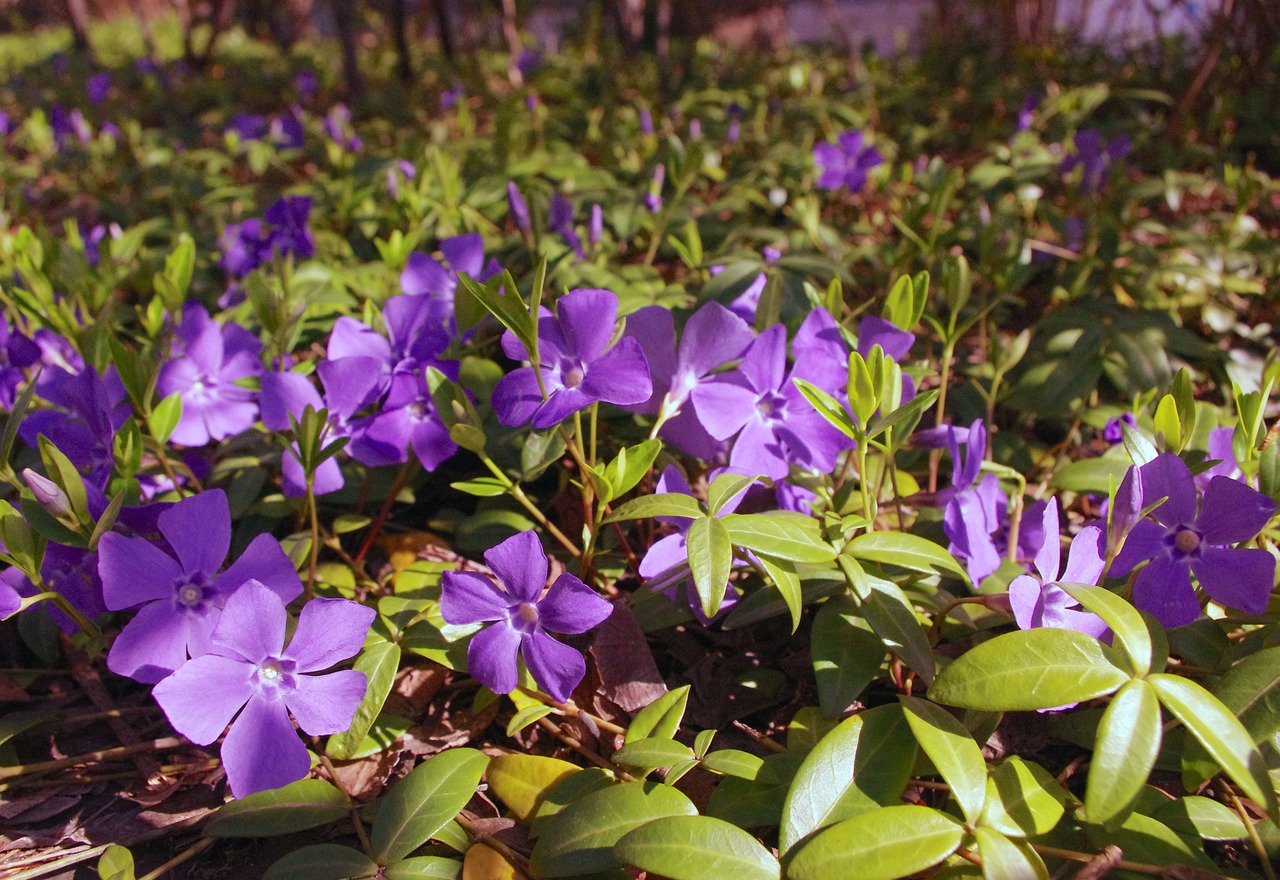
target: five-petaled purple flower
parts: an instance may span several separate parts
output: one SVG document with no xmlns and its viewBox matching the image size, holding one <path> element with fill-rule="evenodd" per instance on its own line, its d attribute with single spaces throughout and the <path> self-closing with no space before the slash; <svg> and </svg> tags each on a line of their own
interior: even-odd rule
<svg viewBox="0 0 1280 880">
<path fill-rule="evenodd" d="M 373 609 L 345 599 L 315 599 L 303 606 L 293 638 L 285 648 L 287 612 L 281 595 L 256 580 L 249 580 L 228 600 L 210 640 L 209 652 L 188 662 L 154 687 L 154 695 L 176 730 L 198 745 L 209 745 L 231 723 L 220 752 L 232 793 L 238 798 L 303 779 L 311 768 L 307 750 L 295 734 L 290 712 L 304 732 L 317 736 L 347 731 L 367 687 L 366 675 L 354 669 L 314 675 L 358 653 L 375 615 Z"/>
<path fill-rule="evenodd" d="M 565 702 L 585 675 L 585 661 L 579 652 L 550 637 L 549 633 L 581 634 L 601 623 L 612 611 L 612 606 L 571 573 L 562 573 L 544 594 L 550 563 L 534 531 L 517 533 L 484 553 L 484 559 L 500 583 L 474 572 L 445 572 L 442 579 L 441 613 L 446 623 L 455 624 L 494 623 L 472 636 L 468 649 L 468 671 L 496 693 L 510 693 L 518 684 L 517 654 L 521 657 L 537 684 L 556 701 Z"/>
<path fill-rule="evenodd" d="M 541 316 L 538 326 L 541 384 L 533 367 L 521 367 L 503 377 L 493 390 L 492 405 L 502 425 L 519 426 L 532 420 L 533 428 L 546 429 L 598 401 L 622 405 L 638 404 L 648 400 L 653 390 L 647 361 L 638 340 L 625 336 L 610 348 L 619 303 L 615 294 L 604 289 L 577 289 L 564 294 L 557 303 L 557 314 Z M 526 361 L 530 355 L 510 331 L 504 335 L 502 345 L 509 358 Z"/>
<path fill-rule="evenodd" d="M 836 145 L 826 142 L 816 144 L 813 149 L 813 160 L 821 172 L 816 184 L 819 189 L 834 190 L 845 188 L 853 192 L 860 192 L 866 185 L 868 171 L 883 163 L 883 157 L 873 145 L 864 144 L 865 136 L 861 130 L 850 130 L 839 134 Z"/>
<path fill-rule="evenodd" d="M 1133 603 L 1156 616 L 1165 627 L 1177 627 L 1195 621 L 1201 610 L 1190 580 L 1193 571 L 1205 593 L 1217 603 L 1252 614 L 1264 613 L 1274 583 L 1276 563 L 1270 552 L 1262 549 L 1233 549 L 1230 545 L 1253 539 L 1276 512 L 1276 502 L 1241 482 L 1222 476 L 1212 477 L 1197 504 L 1197 485 L 1187 465 L 1174 453 L 1163 453 L 1135 470 L 1142 508 L 1166 498 L 1150 515 L 1134 525 L 1108 573 L 1112 577 L 1125 577 L 1139 562 L 1150 560 L 1133 583 Z"/>
<path fill-rule="evenodd" d="M 158 530 L 173 551 L 173 556 L 144 538 L 128 537 L 112 532 L 103 535 L 98 546 L 98 567 L 106 607 L 116 611 L 141 606 L 136 616 L 126 625 L 109 651 L 108 666 L 112 671 L 145 683 L 157 682 L 181 666 L 189 656 L 199 656 L 210 651 L 212 633 L 228 597 L 250 579 L 264 582 L 286 602 L 303 592 L 300 578 L 277 540 L 269 534 L 258 534 L 237 561 L 219 574 L 231 544 L 231 517 L 226 495 L 216 488 L 181 500 L 157 516 Z"/>
<path fill-rule="evenodd" d="M 1076 584 L 1096 585 L 1105 567 L 1105 534 L 1097 524 L 1085 525 L 1071 542 L 1065 571 L 1058 577 L 1061 555 L 1059 536 L 1059 513 L 1056 499 L 1049 499 L 1043 509 L 1042 527 L 1045 538 L 1034 558 L 1034 565 L 1039 578 L 1029 575 L 1018 575 L 1009 585 L 1009 598 L 1017 625 L 1022 629 L 1045 627 L 1076 630 L 1099 638 L 1107 632 L 1107 626 L 1097 615 L 1078 609 L 1076 600 L 1058 585 L 1058 581 Z"/>
</svg>

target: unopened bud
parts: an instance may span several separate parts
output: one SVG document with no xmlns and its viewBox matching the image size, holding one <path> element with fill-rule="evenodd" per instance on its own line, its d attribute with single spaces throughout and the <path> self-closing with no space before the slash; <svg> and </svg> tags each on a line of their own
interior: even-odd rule
<svg viewBox="0 0 1280 880">
<path fill-rule="evenodd" d="M 56 518 L 65 518 L 73 515 L 70 500 L 62 488 L 53 481 L 34 471 L 30 467 L 22 470 L 22 477 L 39 503 L 52 515 Z"/>
</svg>

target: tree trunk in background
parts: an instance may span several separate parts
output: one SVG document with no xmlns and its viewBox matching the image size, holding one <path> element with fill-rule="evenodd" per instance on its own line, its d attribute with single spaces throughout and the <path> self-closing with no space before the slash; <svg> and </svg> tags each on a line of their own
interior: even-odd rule
<svg viewBox="0 0 1280 880">
<path fill-rule="evenodd" d="M 357 29 L 357 12 L 355 0 L 330 0 L 331 7 L 342 48 L 343 66 L 348 98 L 357 99 L 363 92 L 363 81 L 359 70 L 356 33 Z"/>
<path fill-rule="evenodd" d="M 86 0 L 66 0 L 66 7 L 73 33 L 73 46 L 76 51 L 88 55 L 92 54 L 87 32 L 89 16 Z"/>
<path fill-rule="evenodd" d="M 389 11 L 389 22 L 397 52 L 397 74 L 403 82 L 407 83 L 413 78 L 413 71 L 408 40 L 406 31 L 407 25 L 407 19 L 406 0 L 391 0 Z"/>
</svg>

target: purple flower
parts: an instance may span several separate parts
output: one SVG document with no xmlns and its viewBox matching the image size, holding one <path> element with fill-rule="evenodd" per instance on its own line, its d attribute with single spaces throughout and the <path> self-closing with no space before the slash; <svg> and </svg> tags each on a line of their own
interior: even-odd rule
<svg viewBox="0 0 1280 880">
<path fill-rule="evenodd" d="M 49 123 L 52 130 L 57 148 L 62 149 L 68 140 L 73 137 L 86 145 L 91 139 L 92 131 L 81 110 L 76 108 L 69 111 L 60 105 L 56 105 L 50 110 Z"/>
<path fill-rule="evenodd" d="M 293 196 L 279 199 L 264 211 L 263 218 L 270 226 L 269 249 L 273 255 L 294 255 L 300 258 L 309 258 L 314 256 L 314 241 L 308 225 L 313 203 L 311 197 Z"/>
<path fill-rule="evenodd" d="M 176 730 L 198 745 L 208 745 L 230 724 L 220 752 L 233 796 L 240 798 L 305 778 L 310 768 L 309 754 L 295 733 L 290 712 L 305 733 L 316 736 L 347 731 L 368 685 L 365 674 L 356 670 L 341 670 L 322 675 L 314 675 L 359 652 L 376 612 L 346 599 L 314 599 L 303 607 L 293 637 L 285 648 L 287 613 L 283 597 L 257 580 L 249 580 L 229 598 L 211 638 L 208 652 L 189 661 L 154 688 L 154 696 Z"/>
<path fill-rule="evenodd" d="M 11 327 L 6 317 L 0 314 L 0 410 L 8 411 L 12 408 L 17 396 L 17 390 L 26 378 L 25 370 L 40 359 L 40 351 L 34 342 L 16 329 Z"/>
<path fill-rule="evenodd" d="M 342 149 L 355 152 L 362 149 L 363 141 L 354 131 L 351 124 L 352 115 L 349 109 L 343 104 L 336 104 L 329 111 L 322 123 L 322 129 L 331 140 Z"/>
<path fill-rule="evenodd" d="M 633 337 L 623 337 L 612 348 L 608 347 L 616 322 L 618 302 L 616 294 L 604 289 L 574 289 L 557 301 L 557 314 L 540 317 L 538 324 L 541 388 L 533 367 L 521 367 L 503 377 L 495 387 L 491 402 L 501 424 L 515 427 L 530 422 L 538 429 L 549 428 L 597 401 L 626 405 L 642 403 L 652 395 L 652 382 L 643 349 Z M 504 351 L 514 360 L 528 360 L 529 354 L 509 331 L 502 340 Z"/>
<path fill-rule="evenodd" d="M 31 412 L 19 426 L 19 436 L 31 447 L 36 448 L 40 434 L 46 436 L 81 470 L 88 473 L 88 482 L 99 488 L 105 486 L 112 468 L 115 432 L 124 424 L 130 410 L 123 384 L 113 366 L 101 378 L 91 366 L 75 375 L 57 367 L 47 367 L 37 386 L 41 397 L 58 408 Z"/>
<path fill-rule="evenodd" d="M 22 573 L 14 567 L 9 567 L 0 573 L 0 620 L 6 619 L 17 612 L 21 608 L 22 597 L 16 588 L 16 582 L 23 579 Z"/>
<path fill-rule="evenodd" d="M 1244 477 L 1234 451 L 1233 439 L 1235 431 L 1232 427 L 1214 428 L 1209 433 L 1207 445 L 1207 460 L 1216 460 L 1217 464 L 1195 475 L 1197 484 L 1203 491 L 1212 479 L 1219 476 L 1242 481 Z"/>
<path fill-rule="evenodd" d="M 1022 629 L 1048 627 L 1075 630 L 1100 638 L 1107 632 L 1107 625 L 1093 613 L 1077 610 L 1078 604 L 1057 582 L 1096 585 L 1105 567 L 1105 534 L 1097 524 L 1085 525 L 1071 542 L 1065 571 L 1058 577 L 1061 552 L 1059 536 L 1059 513 L 1056 499 L 1049 499 L 1044 507 L 1041 525 L 1045 538 L 1034 558 L 1034 565 L 1039 578 L 1029 575 L 1018 575 L 1009 585 L 1009 597 L 1017 625 Z"/>
<path fill-rule="evenodd" d="M 1081 168 L 1080 188 L 1083 193 L 1090 194 L 1100 190 L 1111 165 L 1128 155 L 1130 148 L 1130 140 L 1126 135 L 1120 134 L 1107 145 L 1097 130 L 1083 129 L 1077 132 L 1073 140 L 1074 152 L 1065 158 L 1060 165 L 1059 172 L 1064 177 L 1077 167 Z"/>
<path fill-rule="evenodd" d="M 485 264 L 483 238 L 478 232 L 450 237 L 440 241 L 439 248 L 447 266 L 428 254 L 416 251 L 410 254 L 400 277 L 401 288 L 405 294 L 431 296 L 447 307 L 444 311 L 450 318 L 459 275 L 464 273 L 481 282 L 500 272 L 502 268 L 493 257 Z"/>
<path fill-rule="evenodd" d="M 271 257 L 268 234 L 261 220 L 252 218 L 242 222 L 230 224 L 226 227 L 219 241 L 219 245 L 222 255 L 219 262 L 224 271 L 233 278 L 242 278 Z"/>
<path fill-rule="evenodd" d="M 568 699 L 585 674 L 585 663 L 580 653 L 551 637 L 550 633 L 581 634 L 598 625 L 612 613 L 612 606 L 576 577 L 565 572 L 543 593 L 549 573 L 549 561 L 534 531 L 525 531 L 512 536 L 484 553 L 485 560 L 499 582 L 473 572 L 445 572 L 442 578 L 441 614 L 446 622 L 456 625 L 493 622 L 492 626 L 474 634 L 468 647 L 468 669 L 473 676 L 496 693 L 507 694 L 517 687 L 519 676 L 517 656 L 521 657 L 539 687 L 560 703 Z"/>
<path fill-rule="evenodd" d="M 269 128 L 269 123 L 263 115 L 254 113 L 237 113 L 232 118 L 228 128 L 228 132 L 234 132 L 241 141 L 259 140 L 267 135 Z"/>
<path fill-rule="evenodd" d="M 645 197 L 645 204 L 649 211 L 656 214 L 662 209 L 663 201 L 661 194 L 665 179 L 665 167 L 664 163 L 658 163 L 654 170 L 647 195 Z"/>
<path fill-rule="evenodd" d="M 1155 615 L 1167 628 L 1190 623 L 1200 615 L 1200 606 L 1190 580 L 1193 572 L 1205 593 L 1217 603 L 1252 614 L 1264 613 L 1274 583 L 1275 558 L 1263 549 L 1233 549 L 1230 545 L 1253 539 L 1276 512 L 1276 502 L 1241 482 L 1222 476 L 1212 477 L 1199 500 L 1196 484 L 1186 464 L 1173 453 L 1164 453 L 1136 469 L 1137 485 L 1144 508 L 1163 497 L 1165 501 L 1148 518 L 1136 522 L 1107 574 L 1123 578 L 1141 561 L 1151 560 L 1138 574 L 1133 587 L 1134 605 Z"/>
<path fill-rule="evenodd" d="M 1017 116 L 1017 131 L 1024 132 L 1029 130 L 1034 120 L 1034 112 L 1038 106 L 1040 101 L 1039 95 L 1035 93 L 1031 93 L 1026 98 Z"/>
<path fill-rule="evenodd" d="M 302 586 L 294 567 L 275 538 L 268 534 L 257 535 L 237 561 L 218 575 L 231 544 L 231 518 L 226 495 L 216 488 L 184 499 L 158 514 L 157 527 L 173 552 L 172 556 L 144 538 L 128 537 L 112 532 L 103 535 L 98 546 L 99 568 L 105 604 L 110 610 L 139 609 L 116 639 L 107 658 L 110 670 L 145 683 L 155 683 L 176 670 L 191 656 L 199 656 L 210 651 L 212 633 L 228 597 L 251 578 L 265 583 L 285 602 L 302 593 Z"/>
<path fill-rule="evenodd" d="M 528 204 L 514 182 L 510 180 L 507 185 L 507 193 L 509 212 L 516 227 L 523 235 L 530 235 L 532 227 Z"/>
<path fill-rule="evenodd" d="M 416 178 L 416 168 L 411 162 L 402 159 L 391 163 L 388 167 L 386 173 L 386 179 L 388 192 L 394 200 L 399 198 L 401 176 L 406 182 Z"/>
<path fill-rule="evenodd" d="M 591 207 L 589 218 L 588 231 L 588 242 L 593 246 L 598 244 L 601 239 L 603 233 L 604 219 L 602 206 L 598 203 L 594 203 Z"/>
<path fill-rule="evenodd" d="M 655 130 L 652 115 L 649 109 L 643 107 L 639 112 L 639 127 L 642 134 L 648 136 L 654 135 Z"/>
<path fill-rule="evenodd" d="M 457 378 L 457 363 L 438 360 L 453 338 L 448 322 L 452 316 L 447 304 L 432 296 L 406 294 L 389 299 L 383 308 L 383 319 L 389 338 L 352 318 L 344 316 L 336 320 L 328 341 L 327 352 L 330 363 L 356 358 L 377 382 L 377 396 L 387 390 L 394 374 L 405 372 L 419 372 L 426 366 L 435 366 L 451 378 Z"/>
<path fill-rule="evenodd" d="M 174 357 L 161 367 L 157 383 L 157 392 L 161 399 L 179 391 L 182 395 L 182 415 L 171 437 L 172 442 L 187 446 L 202 446 L 212 440 L 222 440 L 252 426 L 259 414 L 254 392 L 235 384 L 237 380 L 261 374 L 262 366 L 259 357 L 261 342 L 250 332 L 234 324 L 219 327 L 200 303 L 188 303 L 184 308 L 176 333 Z"/>
<path fill-rule="evenodd" d="M 107 98 L 112 84 L 110 74 L 104 71 L 92 75 L 86 82 L 86 90 L 89 101 L 94 104 L 100 104 Z"/>
<path fill-rule="evenodd" d="M 410 448 L 427 471 L 432 471 L 457 451 L 457 446 L 436 409 L 424 371 L 394 373 L 388 393 L 380 412 L 359 421 L 352 426 L 353 435 L 349 450 L 353 457 L 371 467 L 406 462 Z"/>
<path fill-rule="evenodd" d="M 440 106 L 441 110 L 449 110 L 454 109 L 457 104 L 465 95 L 464 87 L 460 84 L 457 84 L 441 93 L 440 100 Z"/>
<path fill-rule="evenodd" d="M 305 143 L 305 132 L 301 117 L 299 108 L 293 106 L 287 114 L 283 114 L 272 119 L 268 135 L 271 141 L 283 149 L 300 149 Z"/>
<path fill-rule="evenodd" d="M 300 99 L 307 100 L 315 96 L 318 90 L 318 82 L 315 72 L 308 70 L 301 70 L 296 73 L 294 77 L 294 84 Z"/>
<path fill-rule="evenodd" d="M 561 235 L 565 242 L 579 259 L 585 259 L 586 255 L 574 226 L 574 210 L 572 204 L 561 194 L 556 192 L 549 207 L 549 225 L 551 229 Z"/>
<path fill-rule="evenodd" d="M 821 172 L 816 184 L 820 189 L 833 190 L 844 188 L 852 192 L 859 192 L 866 186 L 867 172 L 883 163 L 883 157 L 873 145 L 864 145 L 864 132 L 857 130 L 850 130 L 839 134 L 836 145 L 825 142 L 814 145 L 813 160 Z"/>
<path fill-rule="evenodd" d="M 1132 413 L 1126 412 L 1119 416 L 1108 420 L 1104 426 L 1101 437 L 1108 443 L 1113 444 L 1120 443 L 1123 439 L 1123 433 L 1122 424 L 1126 424 L 1132 427 L 1136 427 L 1137 423 L 1136 417 Z"/>
</svg>

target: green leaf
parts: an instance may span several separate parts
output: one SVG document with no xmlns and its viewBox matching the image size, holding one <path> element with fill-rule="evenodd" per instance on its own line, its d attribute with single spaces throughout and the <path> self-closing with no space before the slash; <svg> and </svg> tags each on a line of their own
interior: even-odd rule
<svg viewBox="0 0 1280 880">
<path fill-rule="evenodd" d="M 1187 796 L 1170 801 L 1166 801 L 1151 813 L 1152 818 L 1165 824 L 1178 833 L 1197 836 L 1206 840 L 1239 840 L 1248 837 L 1248 830 L 1237 813 L 1219 802 L 1203 796 Z"/>
<path fill-rule="evenodd" d="M 364 673 L 368 682 L 365 695 L 357 709 L 351 727 L 344 733 L 332 736 L 326 746 L 326 755 L 337 760 L 346 760 L 358 750 L 372 725 L 381 711 L 392 686 L 401 656 L 399 645 L 386 641 L 378 641 L 364 649 L 352 667 Z"/>
<path fill-rule="evenodd" d="M 851 439 L 858 440 L 862 435 L 862 429 L 838 399 L 822 389 L 803 379 L 793 377 L 792 382 L 805 398 L 824 419 Z"/>
<path fill-rule="evenodd" d="M 964 836 L 964 828 L 956 819 L 925 806 L 897 805 L 875 809 L 845 820 L 818 834 L 800 849 L 787 867 L 787 880 L 830 880 L 835 877 L 855 876 L 860 880 L 891 880 L 912 875 L 939 863 L 958 848 Z"/>
<path fill-rule="evenodd" d="M 938 394 L 935 389 L 920 393 L 910 401 L 887 413 L 880 412 L 871 419 L 867 427 L 867 439 L 874 439 L 890 429 L 903 426 L 904 430 L 895 433 L 890 449 L 897 449 L 914 429 L 924 412 L 935 403 Z"/>
<path fill-rule="evenodd" d="M 929 698 L 935 702 L 959 707 L 995 711 L 1022 711 L 1055 708 L 1113 693 L 1131 678 L 1119 666 L 1114 651 L 1093 637 L 1075 631 L 1050 628 L 1007 633 L 983 642 L 964 654 L 942 671 L 929 689 Z"/>
<path fill-rule="evenodd" d="M 927 539 L 906 532 L 871 532 L 856 537 L 846 545 L 844 552 L 857 559 L 892 565 L 923 573 L 949 572 L 966 581 L 968 576 L 964 568 L 947 550 Z"/>
<path fill-rule="evenodd" d="M 535 876 L 556 878 L 585 875 L 621 866 L 611 849 L 626 834 L 653 820 L 670 816 L 696 816 L 696 809 L 686 796 L 671 787 L 654 783 L 630 782 L 616 785 L 586 795 L 574 801 L 559 812 L 554 823 L 543 831 L 532 851 L 530 865 Z"/>
<path fill-rule="evenodd" d="M 495 497 L 505 494 L 508 490 L 506 484 L 493 477 L 480 477 L 472 480 L 455 482 L 450 484 L 452 488 L 470 495 L 481 497 Z"/>
<path fill-rule="evenodd" d="M 1119 486 L 1130 466 L 1130 461 L 1104 456 L 1084 459 L 1067 464 L 1055 471 L 1050 484 L 1054 489 L 1077 492 L 1087 492 L 1100 495 L 1107 495 L 1112 482 Z"/>
<path fill-rule="evenodd" d="M 858 424 L 866 425 L 879 406 L 879 390 L 873 382 L 866 363 L 862 356 L 856 350 L 849 354 L 848 364 L 847 393 L 852 414 Z"/>
<path fill-rule="evenodd" d="M 980 826 L 974 829 L 974 835 L 982 861 L 982 880 L 1048 880 L 1050 875 L 1043 861 L 1027 842 L 1012 840 L 994 829 Z"/>
<path fill-rule="evenodd" d="M 895 654 L 927 683 L 933 682 L 935 667 L 932 649 L 924 629 L 905 594 L 894 582 L 867 575 L 852 557 L 841 555 L 837 560 L 848 581 L 863 616 L 887 649 Z"/>
<path fill-rule="evenodd" d="M 1212 876 L 1220 876 L 1215 865 L 1206 855 L 1198 842 L 1182 837 L 1160 821 L 1137 812 L 1129 814 L 1118 828 L 1089 824 L 1084 826 L 1086 840 L 1090 848 L 1100 849 L 1107 845 L 1115 845 L 1123 851 L 1125 860 L 1157 865 L 1187 864 L 1212 872 Z"/>
<path fill-rule="evenodd" d="M 1185 726 L 1232 781 L 1254 802 L 1264 806 L 1269 816 L 1275 819 L 1277 815 L 1276 797 L 1263 760 L 1249 733 L 1237 717 L 1214 696 L 1197 683 L 1181 677 L 1164 673 L 1155 673 L 1147 679 L 1154 688 L 1161 704 Z"/>
<path fill-rule="evenodd" d="M 688 746 L 670 739 L 658 737 L 652 737 L 630 741 L 615 752 L 612 759 L 616 762 L 628 766 L 641 768 L 647 771 L 657 768 L 671 767 L 694 758 L 694 752 Z"/>
<path fill-rule="evenodd" d="M 439 753 L 417 767 L 403 779 L 380 801 L 370 836 L 374 856 L 384 864 L 404 858 L 426 842 L 459 813 L 473 795 L 488 763 L 488 756 L 473 749 L 457 748 Z"/>
<path fill-rule="evenodd" d="M 535 807 L 529 822 L 532 837 L 536 838 L 556 824 L 558 815 L 570 804 L 590 794 L 613 787 L 618 780 L 612 773 L 596 767 L 583 769 L 578 767 L 578 772 L 566 776 L 545 789 Z"/>
<path fill-rule="evenodd" d="M 711 516 L 704 516 L 695 520 L 686 534 L 689 564 L 704 613 L 708 618 L 714 617 L 718 612 L 726 590 L 733 559 L 733 548 L 729 532 L 721 519 Z"/>
<path fill-rule="evenodd" d="M 813 618 L 810 646 L 813 666 L 818 688 L 819 703 L 824 715 L 839 718 L 876 676 L 886 657 L 886 647 L 858 612 L 858 607 L 851 596 L 839 595 L 827 600 Z"/>
<path fill-rule="evenodd" d="M 152 435 L 159 444 L 166 444 L 181 419 L 183 409 L 183 400 L 180 392 L 174 392 L 159 402 L 152 410 L 149 425 Z"/>
<path fill-rule="evenodd" d="M 97 871 L 101 880 L 135 880 L 135 862 L 131 851 L 125 847 L 117 844 L 111 844 L 103 852 L 99 859 L 97 866 Z"/>
<path fill-rule="evenodd" d="M 263 875 L 263 880 L 361 880 L 378 876 L 379 866 L 362 853 L 352 848 L 335 844 L 317 844 L 293 851 L 271 865 Z"/>
<path fill-rule="evenodd" d="M 738 498 L 752 485 L 760 480 L 760 476 L 734 473 L 724 473 L 712 480 L 707 491 L 707 509 L 710 514 L 716 515 L 732 501 Z"/>
<path fill-rule="evenodd" d="M 659 738 L 672 739 L 679 728 L 687 706 L 691 686 L 686 685 L 667 692 L 636 713 L 624 737 L 624 744 L 648 738 Z"/>
<path fill-rule="evenodd" d="M 820 563 L 835 558 L 836 551 L 822 539 L 819 522 L 812 517 L 789 511 L 774 511 L 766 514 L 729 514 L 720 518 L 733 544 L 779 559 L 803 563 Z"/>
<path fill-rule="evenodd" d="M 348 815 L 346 801 L 341 792 L 328 782 L 317 779 L 303 779 L 280 788 L 255 793 L 222 806 L 210 817 L 203 830 L 206 835 L 213 837 L 268 837 L 287 834 L 331 823 Z"/>
<path fill-rule="evenodd" d="M 1105 622 L 1115 635 L 1115 644 L 1129 661 L 1133 674 L 1137 677 L 1145 676 L 1151 671 L 1153 659 L 1153 644 L 1147 625 L 1139 611 L 1121 597 L 1101 587 L 1062 582 L 1058 584 L 1088 611 L 1093 612 Z"/>
<path fill-rule="evenodd" d="M 791 617 L 793 634 L 798 628 L 802 611 L 803 598 L 800 580 L 793 563 L 774 559 L 762 554 L 756 556 L 786 604 Z"/>
<path fill-rule="evenodd" d="M 1113 697 L 1099 723 L 1093 758 L 1088 771 L 1085 800 L 1089 821 L 1100 824 L 1107 822 L 1124 811 L 1142 789 L 1156 760 L 1162 737 L 1160 708 L 1154 688 L 1141 678 L 1126 683 Z"/>
<path fill-rule="evenodd" d="M 968 730 L 952 715 L 934 704 L 922 699 L 904 695 L 899 697 L 906 719 L 917 742 L 947 784 L 969 823 L 976 822 L 982 812 L 986 797 L 987 768 L 978 744 Z"/>
<path fill-rule="evenodd" d="M 605 519 L 605 523 L 662 516 L 691 518 L 696 519 L 704 516 L 704 511 L 693 497 L 678 493 L 666 493 L 635 498 L 619 506 L 614 513 Z"/>
<path fill-rule="evenodd" d="M 662 447 L 662 440 L 652 439 L 633 446 L 619 450 L 618 454 L 605 468 L 604 475 L 611 488 L 611 495 L 606 502 L 619 497 L 634 488 L 649 471 Z"/>
<path fill-rule="evenodd" d="M 1255 745 L 1271 738 L 1280 727 L 1280 646 L 1261 650 L 1244 658 L 1229 670 L 1214 687 L 1213 693 L 1227 710 L 1241 721 Z M 1199 741 L 1191 740 L 1186 745 L 1182 760 L 1183 779 L 1189 790 L 1198 790 L 1218 769 Z M 1215 635 L 1221 635 L 1221 629 L 1215 625 L 1211 632 Z M 1177 632 L 1187 629 L 1183 626 Z"/>
<path fill-rule="evenodd" d="M 755 780 L 759 776 L 764 765 L 764 760 L 758 756 L 736 749 L 724 749 L 708 753 L 703 759 L 702 764 L 705 769 L 718 774 L 748 780 Z"/>
<path fill-rule="evenodd" d="M 1165 449 L 1174 452 L 1180 452 L 1185 442 L 1181 432 L 1181 423 L 1178 406 L 1172 395 L 1166 394 L 1160 400 L 1156 408 L 1153 419 L 1154 427 L 1158 437 L 1163 436 Z"/>
<path fill-rule="evenodd" d="M 381 875 L 384 880 L 460 880 L 463 876 L 463 863 L 457 860 L 438 856 L 420 856 L 405 859 L 387 866 Z"/>
<path fill-rule="evenodd" d="M 988 776 L 986 805 L 978 823 L 1014 837 L 1033 837 L 1047 833 L 1055 827 L 1063 815 L 1067 794 L 1060 784 L 1041 766 L 1013 756 L 991 770 Z"/>
<path fill-rule="evenodd" d="M 536 323 L 519 295 L 518 288 L 509 271 L 483 284 L 476 281 L 465 273 L 459 273 L 459 280 L 463 288 L 508 329 L 513 333 L 532 356 L 536 346 Z"/>
<path fill-rule="evenodd" d="M 781 871 L 778 860 L 753 837 L 735 826 L 721 820 L 704 816 L 672 816 L 654 820 L 624 835 L 613 847 L 613 855 L 622 863 L 674 880 L 706 880 L 710 878 L 733 878 L 737 880 L 779 880 Z"/>
<path fill-rule="evenodd" d="M 519 821 L 527 823 L 536 811 L 547 791 L 563 779 L 578 772 L 581 768 L 568 762 L 553 758 L 516 752 L 496 756 L 491 759 L 486 772 L 486 780 L 491 792 L 499 798 Z"/>
<path fill-rule="evenodd" d="M 794 847 L 814 831 L 879 806 L 894 803 L 905 790 L 916 755 L 916 746 L 900 707 L 885 705 L 857 714 L 843 721 L 822 738 L 804 759 L 787 793 L 779 835 L 780 850 L 788 857 Z"/>
<path fill-rule="evenodd" d="M 539 704 L 525 707 L 516 712 L 507 724 L 506 731 L 507 735 L 511 736 L 551 714 L 553 710 L 548 706 Z"/>
</svg>

